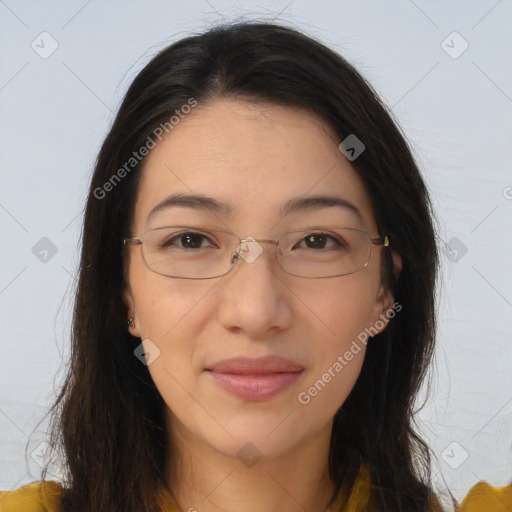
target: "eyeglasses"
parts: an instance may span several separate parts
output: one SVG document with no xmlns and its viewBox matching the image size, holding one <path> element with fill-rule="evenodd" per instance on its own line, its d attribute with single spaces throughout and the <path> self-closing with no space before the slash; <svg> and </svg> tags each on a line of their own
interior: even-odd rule
<svg viewBox="0 0 512 512">
<path fill-rule="evenodd" d="M 311 278 L 327 278 L 351 274 L 359 271 L 368 265 L 372 245 L 389 246 L 388 236 L 373 238 L 366 232 L 353 228 L 330 226 L 324 226 L 292 231 L 284 234 L 277 240 L 247 238 L 241 239 L 233 233 L 221 230 L 188 226 L 170 226 L 150 229 L 139 238 L 123 238 L 123 247 L 131 245 L 141 245 L 143 259 L 148 268 L 158 274 L 169 277 L 187 279 L 210 279 L 225 275 L 231 271 L 240 258 L 251 264 L 263 253 L 262 243 L 274 244 L 278 263 L 285 272 L 298 277 Z"/>
</svg>

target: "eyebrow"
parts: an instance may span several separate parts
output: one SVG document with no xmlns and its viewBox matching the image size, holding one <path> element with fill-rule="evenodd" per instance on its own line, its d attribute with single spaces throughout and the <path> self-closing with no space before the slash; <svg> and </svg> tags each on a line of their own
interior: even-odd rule
<svg viewBox="0 0 512 512">
<path fill-rule="evenodd" d="M 233 208 L 227 204 L 205 195 L 197 194 L 185 194 L 177 193 L 167 197 L 155 206 L 148 215 L 148 220 L 158 212 L 174 207 L 185 207 L 208 212 L 220 215 L 224 217 L 230 217 L 233 213 Z M 332 195 L 316 195 L 312 196 L 300 197 L 289 199 L 280 209 L 279 215 L 283 217 L 296 212 L 320 210 L 326 208 L 339 208 L 350 211 L 363 225 L 364 223 L 363 215 L 360 210 L 351 202 L 341 197 Z"/>
</svg>

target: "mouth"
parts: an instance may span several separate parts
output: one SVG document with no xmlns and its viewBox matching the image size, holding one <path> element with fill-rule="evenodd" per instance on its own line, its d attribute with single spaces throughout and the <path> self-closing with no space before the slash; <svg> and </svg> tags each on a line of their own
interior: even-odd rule
<svg viewBox="0 0 512 512">
<path fill-rule="evenodd" d="M 303 373 L 304 368 L 286 359 L 276 356 L 265 356 L 267 357 L 253 359 L 249 358 L 235 358 L 219 362 L 205 369 L 206 373 L 210 375 L 218 385 L 231 394 L 248 401 L 261 401 L 269 399 L 284 391 L 297 381 Z"/>
</svg>

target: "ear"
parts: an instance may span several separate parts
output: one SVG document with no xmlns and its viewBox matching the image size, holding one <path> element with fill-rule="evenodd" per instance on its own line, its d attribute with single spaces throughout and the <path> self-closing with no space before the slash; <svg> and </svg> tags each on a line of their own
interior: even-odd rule
<svg viewBox="0 0 512 512">
<path fill-rule="evenodd" d="M 396 312 L 401 310 L 402 306 L 394 303 L 394 298 L 392 292 L 381 284 L 377 293 L 371 315 L 369 331 L 370 329 L 372 337 L 382 332 L 387 326 L 389 320 L 395 316 Z M 402 267 L 402 260 L 398 253 L 392 251 L 392 256 L 394 267 L 395 278 L 398 278 Z"/>
<path fill-rule="evenodd" d="M 135 337 L 140 337 L 140 332 L 139 325 L 137 319 L 137 314 L 135 305 L 135 301 L 133 295 L 130 285 L 126 281 L 123 296 L 123 301 L 126 307 L 127 311 L 126 321 L 133 317 L 134 319 L 131 326 L 126 326 L 131 335 Z"/>
<path fill-rule="evenodd" d="M 392 250 L 391 252 L 393 261 L 394 270 L 394 274 L 395 280 L 397 280 L 401 272 L 402 268 L 402 259 L 400 255 L 396 252 Z"/>
</svg>

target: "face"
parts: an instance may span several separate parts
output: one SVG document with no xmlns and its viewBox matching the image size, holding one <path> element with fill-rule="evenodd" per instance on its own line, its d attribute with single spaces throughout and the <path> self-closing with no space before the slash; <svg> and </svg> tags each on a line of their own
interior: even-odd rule
<svg viewBox="0 0 512 512">
<path fill-rule="evenodd" d="M 366 347 L 357 336 L 367 328 L 385 325 L 381 315 L 392 307 L 393 297 L 380 286 L 380 257 L 384 247 L 372 245 L 370 263 L 358 273 L 326 279 L 307 279 L 287 274 L 277 263 L 273 244 L 260 244 L 264 251 L 250 263 L 241 258 L 230 273 L 213 279 L 177 279 L 163 276 L 151 271 L 144 262 L 140 246 L 128 246 L 126 306 L 136 319 L 130 333 L 141 338 L 148 353 L 159 354 L 147 368 L 166 404 L 169 430 L 184 439 L 206 445 L 233 458 L 248 441 L 263 455 L 280 455 L 321 434 L 329 435 L 334 414 L 347 398 L 360 372 Z M 338 149 L 339 141 L 317 116 L 297 109 L 223 99 L 194 109 L 148 154 L 137 196 L 132 234 L 138 238 L 148 229 L 173 225 L 207 226 L 232 232 L 242 237 L 277 240 L 284 233 L 313 226 L 345 226 L 364 230 L 374 238 L 379 236 L 368 195 L 358 175 Z M 268 375 L 234 375 L 228 370 L 211 371 L 217 364 L 234 357 L 256 358 L 278 356 L 292 362 L 296 370 L 265 367 Z M 203 194 L 231 207 L 231 215 L 182 205 L 163 208 L 149 218 L 151 210 L 170 194 Z M 283 216 L 279 210 L 290 199 L 333 194 L 355 205 L 361 214 L 360 220 L 350 209 L 332 206 L 298 210 Z"/>
</svg>

